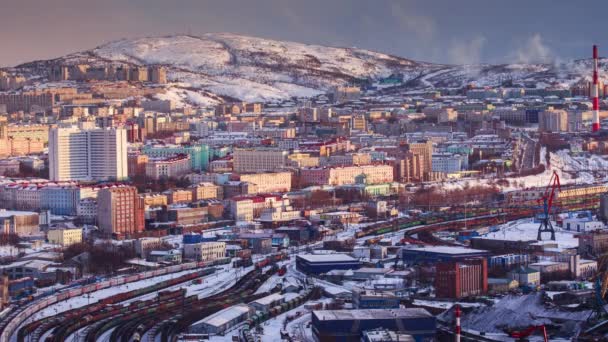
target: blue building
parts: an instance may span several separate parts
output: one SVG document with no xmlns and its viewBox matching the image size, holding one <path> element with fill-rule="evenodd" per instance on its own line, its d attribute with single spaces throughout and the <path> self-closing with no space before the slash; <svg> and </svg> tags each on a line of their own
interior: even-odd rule
<svg viewBox="0 0 608 342">
<path fill-rule="evenodd" d="M 325 310 L 312 312 L 312 330 L 314 341 L 330 341 L 359 342 L 363 331 L 372 330 L 381 328 L 411 335 L 417 341 L 426 341 L 435 337 L 436 333 L 436 320 L 434 316 L 424 309 L 418 308 L 411 308 L 407 309 L 377 309 L 355 310 Z"/>
<path fill-rule="evenodd" d="M 151 157 L 167 157 L 179 154 L 186 154 L 190 156 L 193 171 L 194 170 L 203 171 L 208 169 L 210 158 L 210 153 L 209 146 L 202 144 L 198 144 L 196 145 L 183 146 L 181 145 L 155 145 L 157 146 L 148 145 L 144 146 L 142 153 Z"/>
<path fill-rule="evenodd" d="M 426 247 L 402 248 L 401 251 L 403 261 L 410 264 L 423 263 L 432 263 L 456 261 L 472 258 L 481 257 L 487 257 L 491 254 L 487 251 L 461 247 L 443 246 L 424 246 Z"/>
<path fill-rule="evenodd" d="M 77 209 L 81 199 L 93 197 L 94 189 L 90 187 L 80 187 L 76 185 L 68 185 L 64 186 L 49 186 L 45 187 L 40 190 L 40 203 L 41 209 L 48 210 L 55 215 L 60 215 L 73 216 L 77 215 Z"/>
<path fill-rule="evenodd" d="M 360 261 L 346 254 L 304 254 L 300 255 L 297 255 L 296 262 L 296 266 L 298 270 L 305 273 L 318 274 L 326 273 L 332 270 L 348 270 L 357 269 L 361 267 Z"/>
<path fill-rule="evenodd" d="M 497 268 L 510 269 L 516 266 L 523 265 L 527 265 L 530 261 L 530 256 L 526 254 L 506 254 L 502 255 L 492 256 L 488 258 L 488 267 L 493 268 Z"/>
</svg>

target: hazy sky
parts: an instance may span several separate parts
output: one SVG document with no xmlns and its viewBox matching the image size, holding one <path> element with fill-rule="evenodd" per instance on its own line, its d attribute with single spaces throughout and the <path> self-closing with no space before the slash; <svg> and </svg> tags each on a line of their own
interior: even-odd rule
<svg viewBox="0 0 608 342">
<path fill-rule="evenodd" d="M 278 39 L 337 46 L 356 46 L 425 61 L 455 63 L 534 61 L 584 58 L 589 57 L 592 43 L 600 44 L 600 53 L 608 50 L 608 36 L 605 24 L 608 11 L 608 1 L 603 0 L 300 0 L 35 0 L 0 0 L 0 66 L 10 66 L 27 61 L 57 57 L 72 52 L 92 48 L 105 42 L 125 37 L 135 37 L 181 33 L 231 32 Z"/>
</svg>

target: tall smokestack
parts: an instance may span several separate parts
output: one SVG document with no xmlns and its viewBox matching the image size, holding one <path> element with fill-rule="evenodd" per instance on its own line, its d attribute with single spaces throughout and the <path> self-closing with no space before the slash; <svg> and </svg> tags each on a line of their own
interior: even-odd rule
<svg viewBox="0 0 608 342">
<path fill-rule="evenodd" d="M 461 311 L 460 307 L 457 303 L 455 306 L 456 327 L 455 325 L 455 342 L 460 342 L 461 340 L 461 321 L 460 323 Z"/>
<path fill-rule="evenodd" d="M 593 45 L 593 80 L 591 88 L 591 98 L 593 105 L 593 116 L 592 131 L 595 132 L 599 131 L 600 127 L 599 116 L 599 99 L 598 62 L 598 50 L 597 45 Z"/>
</svg>

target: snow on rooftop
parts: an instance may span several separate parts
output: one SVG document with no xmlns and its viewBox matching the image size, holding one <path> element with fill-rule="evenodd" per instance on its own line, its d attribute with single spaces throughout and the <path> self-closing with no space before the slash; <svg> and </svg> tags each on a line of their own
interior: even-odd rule
<svg viewBox="0 0 608 342">
<path fill-rule="evenodd" d="M 406 309 L 376 309 L 354 310 L 325 310 L 313 311 L 313 314 L 320 320 L 351 320 L 356 319 L 360 320 L 375 319 L 395 319 L 395 317 L 432 317 L 432 315 L 426 310 L 419 308 L 408 308 Z"/>
<path fill-rule="evenodd" d="M 216 327 L 220 327 L 229 322 L 234 320 L 240 316 L 249 312 L 251 308 L 246 304 L 238 304 L 222 310 L 194 324 L 205 324 L 210 325 Z"/>
<path fill-rule="evenodd" d="M 346 254 L 335 254 L 302 254 L 298 255 L 298 257 L 305 260 L 309 262 L 352 262 L 358 260 Z"/>
<path fill-rule="evenodd" d="M 510 241 L 534 241 L 537 239 L 538 229 L 540 224 L 533 221 L 533 219 L 523 219 L 498 226 L 499 230 L 495 232 L 491 232 L 483 236 L 473 238 L 476 239 L 494 239 Z M 559 248 L 578 248 L 578 240 L 574 232 L 564 230 L 558 227 L 553 222 L 553 226 L 556 232 L 555 235 L 556 241 L 548 240 L 539 241 L 539 244 L 557 243 Z M 545 233 L 542 237 L 546 239 L 549 234 Z"/>
<path fill-rule="evenodd" d="M 278 293 L 274 293 L 272 294 L 262 298 L 260 298 L 250 303 L 256 303 L 262 305 L 269 305 L 275 302 L 282 300 L 284 296 Z"/>
<path fill-rule="evenodd" d="M 404 250 L 412 250 L 432 253 L 451 254 L 455 254 L 453 255 L 459 254 L 482 253 L 487 253 L 487 250 L 481 250 L 468 248 L 464 247 L 444 246 L 426 246 L 422 247 L 412 246 L 404 247 Z"/>
</svg>

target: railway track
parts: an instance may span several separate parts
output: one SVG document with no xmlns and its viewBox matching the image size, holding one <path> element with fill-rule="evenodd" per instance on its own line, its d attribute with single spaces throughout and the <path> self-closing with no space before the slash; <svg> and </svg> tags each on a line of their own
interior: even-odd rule
<svg viewBox="0 0 608 342">
<path fill-rule="evenodd" d="M 81 318 L 85 319 L 94 314 L 101 315 L 99 319 L 111 316 L 120 312 L 120 310 L 126 311 L 130 309 L 135 309 L 135 306 L 144 304 L 131 305 L 123 307 L 119 304 L 125 301 L 139 297 L 180 284 L 186 283 L 196 278 L 212 274 L 216 271 L 215 267 L 186 274 L 171 280 L 164 281 L 148 287 L 123 293 L 103 299 L 96 303 L 84 306 L 80 308 L 67 311 L 61 314 L 44 318 L 26 325 L 19 329 L 17 335 L 17 341 L 38 341 L 50 331 L 61 328 L 65 323 Z M 149 303 L 147 300 L 142 303 Z"/>
<path fill-rule="evenodd" d="M 252 295 L 257 289 L 278 267 L 273 266 L 271 272 L 263 273 L 263 268 L 285 257 L 281 254 L 270 256 L 256 263 L 254 270 L 246 274 L 233 285 L 219 293 L 200 299 L 196 295 L 186 296 L 186 290 L 182 288 L 175 291 L 158 291 L 164 289 L 172 289 L 195 278 L 214 273 L 209 271 L 199 271 L 149 287 L 109 297 L 94 304 L 71 310 L 27 324 L 18 330 L 18 341 L 58 341 L 73 340 L 96 341 L 103 337 L 113 341 L 136 341 L 153 330 L 155 336 L 161 329 L 154 329 L 158 322 L 195 316 L 196 312 L 211 314 L 238 302 L 254 300 L 268 294 Z M 149 297 L 149 293 L 157 293 L 156 297 L 144 300 L 133 300 L 138 298 Z"/>
</svg>

